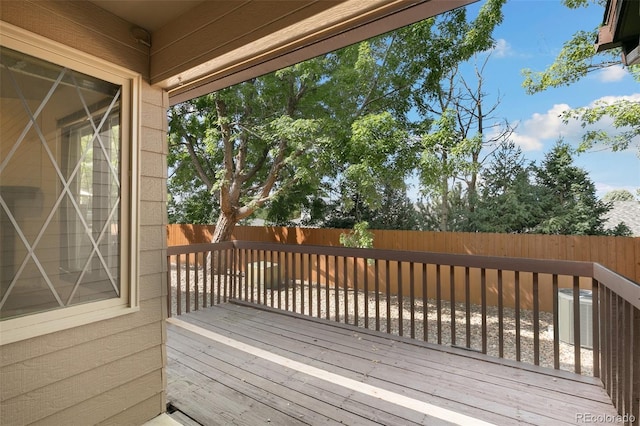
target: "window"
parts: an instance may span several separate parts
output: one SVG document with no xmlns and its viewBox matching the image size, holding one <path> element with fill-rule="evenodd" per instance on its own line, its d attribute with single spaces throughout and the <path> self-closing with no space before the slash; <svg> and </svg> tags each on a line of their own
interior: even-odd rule
<svg viewBox="0 0 640 426">
<path fill-rule="evenodd" d="M 0 60 L 0 324 L 4 343 L 128 312 L 137 305 L 135 294 L 136 249 L 131 229 L 135 229 L 135 187 L 131 178 L 135 158 L 134 115 L 138 77 L 116 67 L 104 64 L 51 42 L 24 43 L 25 37 L 8 37 L 3 33 Z"/>
</svg>

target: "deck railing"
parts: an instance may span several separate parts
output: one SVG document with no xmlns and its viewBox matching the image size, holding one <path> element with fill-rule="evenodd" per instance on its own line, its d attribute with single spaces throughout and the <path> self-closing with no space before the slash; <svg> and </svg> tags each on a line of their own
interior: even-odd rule
<svg viewBox="0 0 640 426">
<path fill-rule="evenodd" d="M 596 263 L 384 250 L 236 241 L 217 244 L 200 244 L 168 248 L 168 315 L 177 315 L 233 299 L 425 341 L 455 347 L 525 363 L 599 377 L 625 422 L 637 425 L 639 420 L 640 377 L 640 286 Z M 590 299 L 590 312 L 583 307 L 586 293 Z"/>
</svg>

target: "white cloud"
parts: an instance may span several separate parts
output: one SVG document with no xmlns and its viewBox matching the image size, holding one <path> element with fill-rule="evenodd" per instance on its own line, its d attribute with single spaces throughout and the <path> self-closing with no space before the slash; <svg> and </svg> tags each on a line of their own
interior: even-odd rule
<svg viewBox="0 0 640 426">
<path fill-rule="evenodd" d="M 608 67 L 600 71 L 597 75 L 597 77 L 601 82 L 606 83 L 613 82 L 617 82 L 623 79 L 628 73 L 626 69 L 619 65 Z"/>
<path fill-rule="evenodd" d="M 506 40 L 501 38 L 497 40 L 494 46 L 490 51 L 491 54 L 498 58 L 509 56 L 512 54 L 512 49 L 510 44 Z"/>
<path fill-rule="evenodd" d="M 566 135 L 573 130 L 571 125 L 564 125 L 561 117 L 562 113 L 570 109 L 570 106 L 566 104 L 556 104 L 545 113 L 534 113 L 530 118 L 516 124 L 516 129 L 511 138 L 514 143 L 522 148 L 523 151 L 538 151 L 543 149 L 545 140 L 556 140 L 560 137 Z"/>
<path fill-rule="evenodd" d="M 571 120 L 565 124 L 562 118 L 562 114 L 566 111 L 572 108 L 570 105 L 563 103 L 552 105 L 554 106 L 544 113 L 535 113 L 529 118 L 516 123 L 516 129 L 511 138 L 514 143 L 522 148 L 523 151 L 539 151 L 543 149 L 545 141 L 549 141 L 554 142 L 562 137 L 568 142 L 576 142 L 580 141 L 586 130 L 578 120 Z M 587 107 L 592 107 L 598 104 L 609 104 L 623 99 L 636 102 L 640 102 L 640 92 L 635 94 L 623 96 L 608 96 L 602 97 L 591 102 Z M 589 128 L 607 129 L 610 134 L 614 134 L 621 131 L 613 128 L 613 119 L 609 117 L 605 117 Z"/>
<path fill-rule="evenodd" d="M 605 96 L 595 100 L 587 106 L 592 107 L 598 104 L 611 104 L 621 100 L 625 100 L 635 102 L 640 102 L 640 93 L 635 93 L 635 94 L 619 96 Z"/>
<path fill-rule="evenodd" d="M 543 145 L 540 139 L 535 137 L 515 132 L 511 135 L 510 139 L 518 146 L 524 151 L 539 151 L 543 149 Z"/>
</svg>

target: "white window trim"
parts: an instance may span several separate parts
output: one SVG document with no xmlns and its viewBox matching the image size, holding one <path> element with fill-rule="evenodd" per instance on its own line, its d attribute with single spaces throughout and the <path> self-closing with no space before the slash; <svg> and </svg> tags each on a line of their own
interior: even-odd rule
<svg viewBox="0 0 640 426">
<path fill-rule="evenodd" d="M 120 297 L 77 305 L 0 321 L 0 346 L 11 343 L 139 311 L 139 266 L 138 231 L 139 197 L 138 193 L 139 177 L 139 157 L 141 86 L 141 76 L 137 73 L 7 23 L 0 21 L 0 45 L 123 86 L 122 117 L 123 125 L 122 142 L 121 209 L 122 213 L 120 255 L 123 260 L 120 279 L 121 287 Z"/>
</svg>

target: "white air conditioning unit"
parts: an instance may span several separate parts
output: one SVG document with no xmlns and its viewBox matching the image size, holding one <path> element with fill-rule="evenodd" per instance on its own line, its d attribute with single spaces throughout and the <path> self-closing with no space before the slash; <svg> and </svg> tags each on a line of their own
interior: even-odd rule
<svg viewBox="0 0 640 426">
<path fill-rule="evenodd" d="M 558 292 L 558 317 L 559 337 L 562 342 L 574 345 L 574 320 L 573 289 L 560 289 Z M 592 291 L 588 290 L 579 290 L 580 328 L 580 346 L 587 348 L 593 348 L 593 328 L 592 305 Z"/>
</svg>

